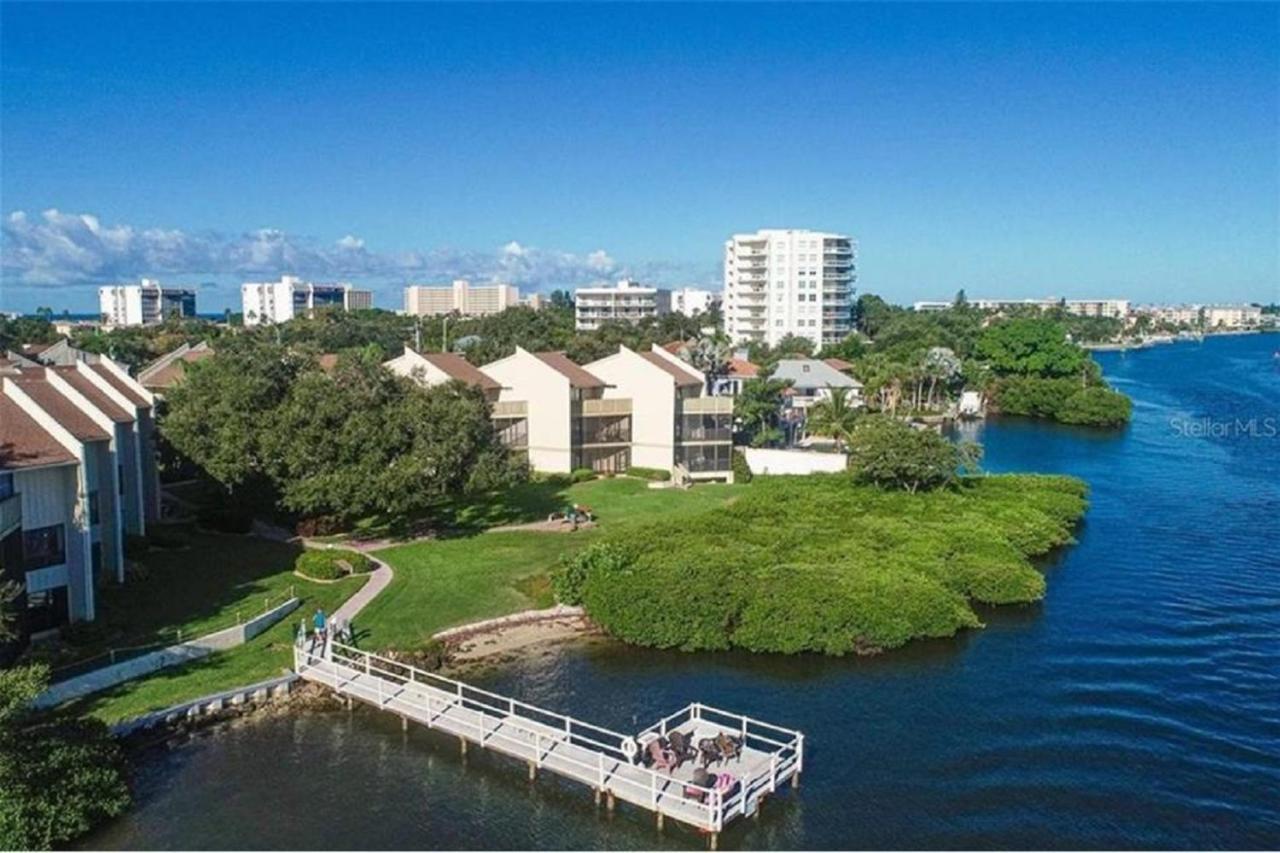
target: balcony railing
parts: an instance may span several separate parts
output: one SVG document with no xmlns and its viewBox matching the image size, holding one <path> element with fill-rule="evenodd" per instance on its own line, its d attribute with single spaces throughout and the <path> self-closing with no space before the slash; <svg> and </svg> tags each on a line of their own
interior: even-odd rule
<svg viewBox="0 0 1280 853">
<path fill-rule="evenodd" d="M 733 414 L 733 398 L 725 397 L 696 397 L 684 400 L 682 406 L 683 414 Z"/>
<path fill-rule="evenodd" d="M 579 410 L 577 414 L 583 417 L 595 417 L 629 415 L 632 411 L 632 400 L 628 398 L 611 398 L 607 399 L 591 399 L 582 401 L 578 404 Z"/>
<path fill-rule="evenodd" d="M 499 418 L 520 418 L 527 417 L 528 405 L 526 401 L 506 401 L 494 403 L 492 409 L 492 417 L 496 419 Z"/>
</svg>

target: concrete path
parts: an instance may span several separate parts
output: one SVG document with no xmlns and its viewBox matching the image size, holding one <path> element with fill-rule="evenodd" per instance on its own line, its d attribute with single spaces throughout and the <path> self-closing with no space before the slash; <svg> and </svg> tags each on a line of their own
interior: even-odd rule
<svg viewBox="0 0 1280 853">
<path fill-rule="evenodd" d="M 393 577 L 393 572 L 388 564 L 371 555 L 367 555 L 377 566 L 364 586 L 347 600 L 331 615 L 330 619 L 340 619 L 345 622 L 351 622 L 359 614 L 361 610 L 389 585 Z"/>
</svg>

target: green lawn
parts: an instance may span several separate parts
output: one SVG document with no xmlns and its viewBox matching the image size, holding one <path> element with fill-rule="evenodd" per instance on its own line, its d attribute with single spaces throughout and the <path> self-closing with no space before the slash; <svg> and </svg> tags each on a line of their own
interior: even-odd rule
<svg viewBox="0 0 1280 853">
<path fill-rule="evenodd" d="M 743 493 L 745 486 L 703 485 L 687 491 L 650 489 L 640 480 L 620 478 L 576 484 L 528 483 L 503 494 L 452 508 L 458 523 L 453 530 L 481 530 L 486 526 L 544 519 L 548 512 L 573 502 L 593 507 L 600 527 L 567 534 L 525 531 L 479 532 L 385 549 L 378 553 L 397 573 L 391 585 L 354 622 L 361 645 L 376 648 L 417 646 L 443 628 L 551 603 L 545 577 L 564 555 L 588 544 L 607 530 L 720 505 Z M 185 638 L 234 623 L 237 611 L 261 610 L 264 597 L 277 603 L 292 587 L 304 602 L 296 614 L 244 646 L 179 668 L 163 671 L 88 697 L 77 704 L 85 711 L 111 723 L 204 695 L 273 677 L 292 665 L 291 640 L 300 617 L 321 606 L 329 613 L 361 586 L 363 579 L 349 579 L 337 584 L 314 584 L 291 574 L 297 546 L 249 537 L 196 534 L 187 550 L 149 552 L 146 556 L 147 577 L 108 592 L 102 602 L 101 622 L 81 631 L 76 649 L 80 654 L 120 644 L 120 640 L 168 639 L 181 626 Z"/>
<path fill-rule="evenodd" d="M 257 638 L 238 648 L 214 654 L 191 664 L 158 672 L 90 696 L 76 704 L 79 709 L 110 723 L 174 705 L 183 701 L 275 677 L 293 666 L 292 642 L 299 620 L 319 607 L 330 613 L 363 584 L 367 578 L 350 578 L 339 583 L 321 584 L 295 579 L 302 604 L 293 614 Z"/>
<path fill-rule="evenodd" d="M 176 642 L 225 628 L 286 600 L 302 581 L 290 572 L 301 547 L 247 536 L 190 533 L 188 547 L 170 550 L 151 549 L 139 559 L 143 569 L 122 585 L 111 584 L 98 589 L 96 620 L 71 628 L 57 646 L 36 647 L 36 652 L 56 667 L 84 659 L 111 649 Z"/>
<path fill-rule="evenodd" d="M 549 510 L 574 502 L 592 507 L 599 521 L 599 528 L 569 533 L 520 531 L 480 533 L 456 538 L 419 542 L 382 550 L 378 553 L 397 573 L 390 587 L 368 606 L 357 621 L 359 630 L 368 631 L 368 643 L 375 647 L 410 647 L 424 643 L 431 634 L 444 628 L 547 604 L 544 587 L 536 581 L 559 563 L 562 556 L 587 545 L 605 530 L 724 504 L 750 487 L 738 485 L 701 485 L 687 491 L 649 489 L 644 482 L 624 477 L 549 488 L 547 483 L 531 483 L 458 511 L 461 517 L 500 524 L 543 519 Z"/>
</svg>

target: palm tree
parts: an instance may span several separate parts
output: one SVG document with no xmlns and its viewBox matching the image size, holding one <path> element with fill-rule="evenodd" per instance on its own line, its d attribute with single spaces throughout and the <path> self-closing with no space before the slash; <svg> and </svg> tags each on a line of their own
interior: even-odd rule
<svg viewBox="0 0 1280 853">
<path fill-rule="evenodd" d="M 850 401 L 847 388 L 836 388 L 831 390 L 830 397 L 816 403 L 809 409 L 806 426 L 809 433 L 832 438 L 842 445 L 847 446 L 859 416 L 858 410 Z"/>
</svg>

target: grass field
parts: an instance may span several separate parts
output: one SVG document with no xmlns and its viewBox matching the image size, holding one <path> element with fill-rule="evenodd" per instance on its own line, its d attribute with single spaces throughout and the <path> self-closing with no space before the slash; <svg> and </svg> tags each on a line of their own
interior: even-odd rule
<svg viewBox="0 0 1280 853">
<path fill-rule="evenodd" d="M 273 606 L 296 594 L 303 602 L 296 614 L 306 614 L 321 606 L 329 612 L 363 585 L 365 578 L 353 578 L 334 584 L 317 584 L 295 576 L 292 569 L 300 547 L 253 537 L 193 533 L 190 547 L 177 550 L 152 550 L 141 558 L 146 573 L 121 586 L 108 586 L 99 591 L 99 619 L 70 631 L 54 657 L 47 648 L 39 651 L 54 664 L 77 661 L 111 648 L 175 642 L 180 628 L 183 640 L 228 627 L 263 610 L 268 602 Z M 94 715 L 113 721 L 203 695 L 276 675 L 291 663 L 290 640 L 301 615 L 296 615 L 240 648 L 215 654 L 198 662 L 130 682 L 88 698 L 84 704 Z M 105 665 L 108 661 L 100 658 L 94 665 Z"/>
<path fill-rule="evenodd" d="M 357 622 L 371 646 L 407 648 L 424 643 L 436 630 L 549 604 L 538 580 L 559 563 L 562 557 L 592 542 L 603 531 L 725 504 L 749 486 L 704 484 L 690 490 L 648 489 L 645 482 L 625 477 L 567 485 L 533 483 L 458 509 L 459 527 L 472 528 L 545 519 L 547 513 L 570 503 L 586 505 L 594 511 L 600 526 L 571 533 L 520 531 L 476 533 L 384 549 L 377 554 L 396 571 L 393 584 L 366 608 Z"/>
<path fill-rule="evenodd" d="M 545 575 L 565 556 L 595 540 L 603 531 L 723 504 L 743 493 L 745 486 L 705 485 L 687 491 L 650 489 L 640 480 L 617 478 L 570 485 L 556 482 L 531 482 L 504 493 L 449 507 L 450 538 L 409 543 L 378 552 L 396 571 L 393 583 L 354 622 L 361 644 L 376 648 L 417 646 L 441 628 L 551 604 Z M 318 606 L 330 613 L 365 581 L 351 578 L 336 584 L 313 584 L 291 573 L 298 546 L 250 537 L 194 534 L 190 548 L 171 551 L 154 550 L 145 555 L 146 578 L 107 592 L 101 602 L 101 621 L 76 633 L 73 650 L 78 658 L 112 646 L 172 639 L 178 627 L 186 638 L 234 623 L 237 613 L 261 610 L 265 598 L 277 603 L 292 589 L 304 600 L 298 614 L 309 614 Z M 87 697 L 77 705 L 86 712 L 112 723 L 211 693 L 274 677 L 292 664 L 291 641 L 300 616 L 294 615 L 248 644 Z M 569 533 L 524 531 L 482 532 L 490 526 L 536 521 L 572 502 L 590 506 L 599 520 L 598 528 Z"/>
</svg>

